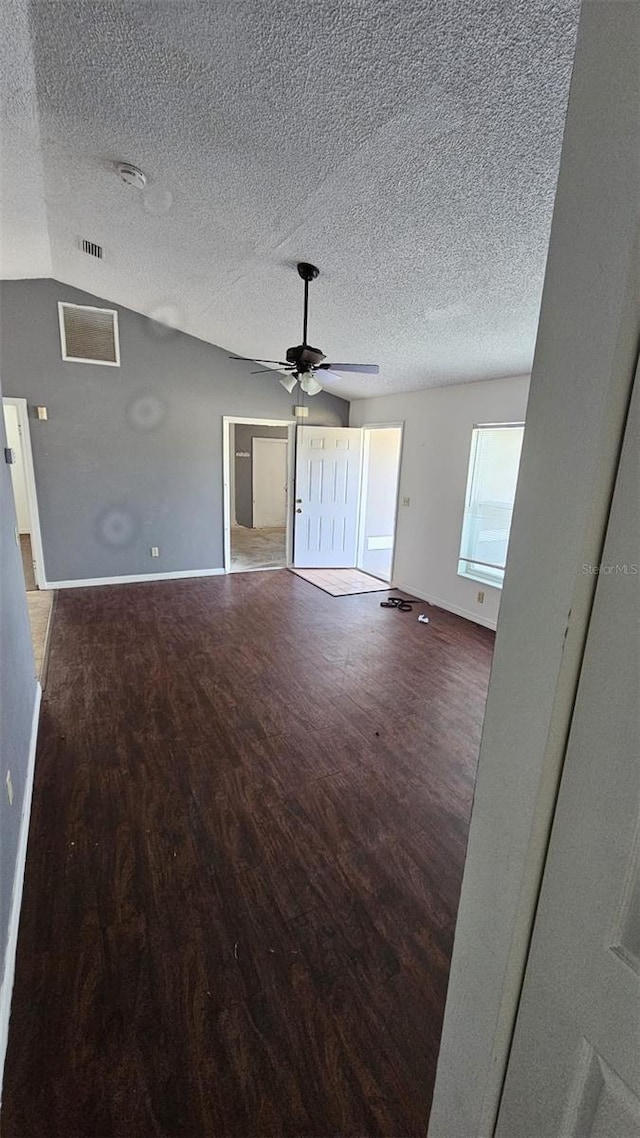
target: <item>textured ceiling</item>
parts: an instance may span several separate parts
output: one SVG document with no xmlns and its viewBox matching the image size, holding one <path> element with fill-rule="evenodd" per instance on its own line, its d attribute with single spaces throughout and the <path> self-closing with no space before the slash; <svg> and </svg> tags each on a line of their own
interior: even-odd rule
<svg viewBox="0 0 640 1138">
<path fill-rule="evenodd" d="M 531 365 L 579 7 L 578 0 L 473 0 L 168 0 L 35 0 L 27 29 L 24 0 L 10 0 L 14 25 L 2 63 L 9 111 L 2 128 L 4 277 L 47 275 L 158 318 L 240 354 L 277 358 L 300 339 L 301 283 L 292 266 L 301 258 L 319 264 L 322 276 L 312 285 L 309 340 L 334 359 L 380 363 L 380 377 L 351 376 L 331 384 L 336 393 L 351 397 L 527 372 Z M 143 167 L 150 179 L 144 192 L 125 187 L 113 173 L 113 161 L 123 158 Z M 102 264 L 78 251 L 79 235 L 105 245 Z"/>
</svg>

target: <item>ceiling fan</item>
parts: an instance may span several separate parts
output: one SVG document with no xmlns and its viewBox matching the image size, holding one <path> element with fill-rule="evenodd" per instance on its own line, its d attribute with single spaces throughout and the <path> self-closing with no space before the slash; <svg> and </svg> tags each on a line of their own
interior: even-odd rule
<svg viewBox="0 0 640 1138">
<path fill-rule="evenodd" d="M 318 376 L 340 378 L 336 373 L 358 373 L 376 375 L 380 372 L 377 364 L 327 363 L 325 354 L 307 343 L 308 308 L 309 283 L 318 277 L 319 269 L 310 263 L 300 262 L 297 266 L 297 270 L 304 283 L 303 335 L 301 344 L 287 349 L 285 361 L 267 360 L 254 360 L 260 363 L 274 365 L 285 372 L 285 377 L 279 380 L 290 394 L 299 380 L 301 389 L 310 396 L 315 395 L 324 388 Z M 273 370 L 270 366 L 250 374 L 263 374 Z M 235 360 L 252 360 L 253 357 L 230 356 Z"/>
</svg>

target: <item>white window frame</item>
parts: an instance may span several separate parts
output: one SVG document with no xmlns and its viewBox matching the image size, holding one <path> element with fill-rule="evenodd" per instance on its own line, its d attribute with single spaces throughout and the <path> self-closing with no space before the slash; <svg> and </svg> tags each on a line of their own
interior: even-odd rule
<svg viewBox="0 0 640 1138">
<path fill-rule="evenodd" d="M 512 429 L 519 429 L 523 431 L 525 426 L 524 422 L 511 422 L 507 423 L 490 423 L 474 424 L 473 427 L 463 514 L 457 572 L 459 576 L 502 590 L 504 579 L 505 566 L 474 561 L 463 556 L 467 515 L 470 505 L 476 470 L 478 444 L 481 430 Z"/>
<path fill-rule="evenodd" d="M 58 301 L 58 307 L 62 357 L 63 362 L 76 362 L 104 366 L 120 367 L 120 349 L 118 315 L 117 310 L 103 307 L 76 304 L 65 301 Z M 108 313 L 113 316 L 114 337 L 116 361 L 101 360 L 93 358 L 85 358 L 73 356 L 69 356 L 67 352 L 66 335 L 64 321 L 64 308 L 71 308 L 94 312 Z"/>
</svg>

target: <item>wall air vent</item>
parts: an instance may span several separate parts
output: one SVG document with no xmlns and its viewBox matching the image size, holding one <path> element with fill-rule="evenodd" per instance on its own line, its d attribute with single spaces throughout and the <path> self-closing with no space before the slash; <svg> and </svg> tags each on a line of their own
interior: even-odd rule
<svg viewBox="0 0 640 1138">
<path fill-rule="evenodd" d="M 62 359 L 66 361 L 89 363 L 111 366 L 120 366 L 118 319 L 116 310 L 83 306 L 65 302 L 58 302 L 61 341 Z"/>
<path fill-rule="evenodd" d="M 90 256 L 100 259 L 104 259 L 104 251 L 102 246 L 85 238 L 81 238 L 79 241 L 82 252 Z"/>
</svg>

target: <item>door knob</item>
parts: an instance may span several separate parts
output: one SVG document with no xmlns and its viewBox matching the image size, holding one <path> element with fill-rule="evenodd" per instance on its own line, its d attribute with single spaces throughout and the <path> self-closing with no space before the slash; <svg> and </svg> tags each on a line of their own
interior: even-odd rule
<svg viewBox="0 0 640 1138">
<path fill-rule="evenodd" d="M 301 508 L 299 507 L 297 508 L 296 509 L 296 513 L 300 514 L 303 512 Z"/>
</svg>

